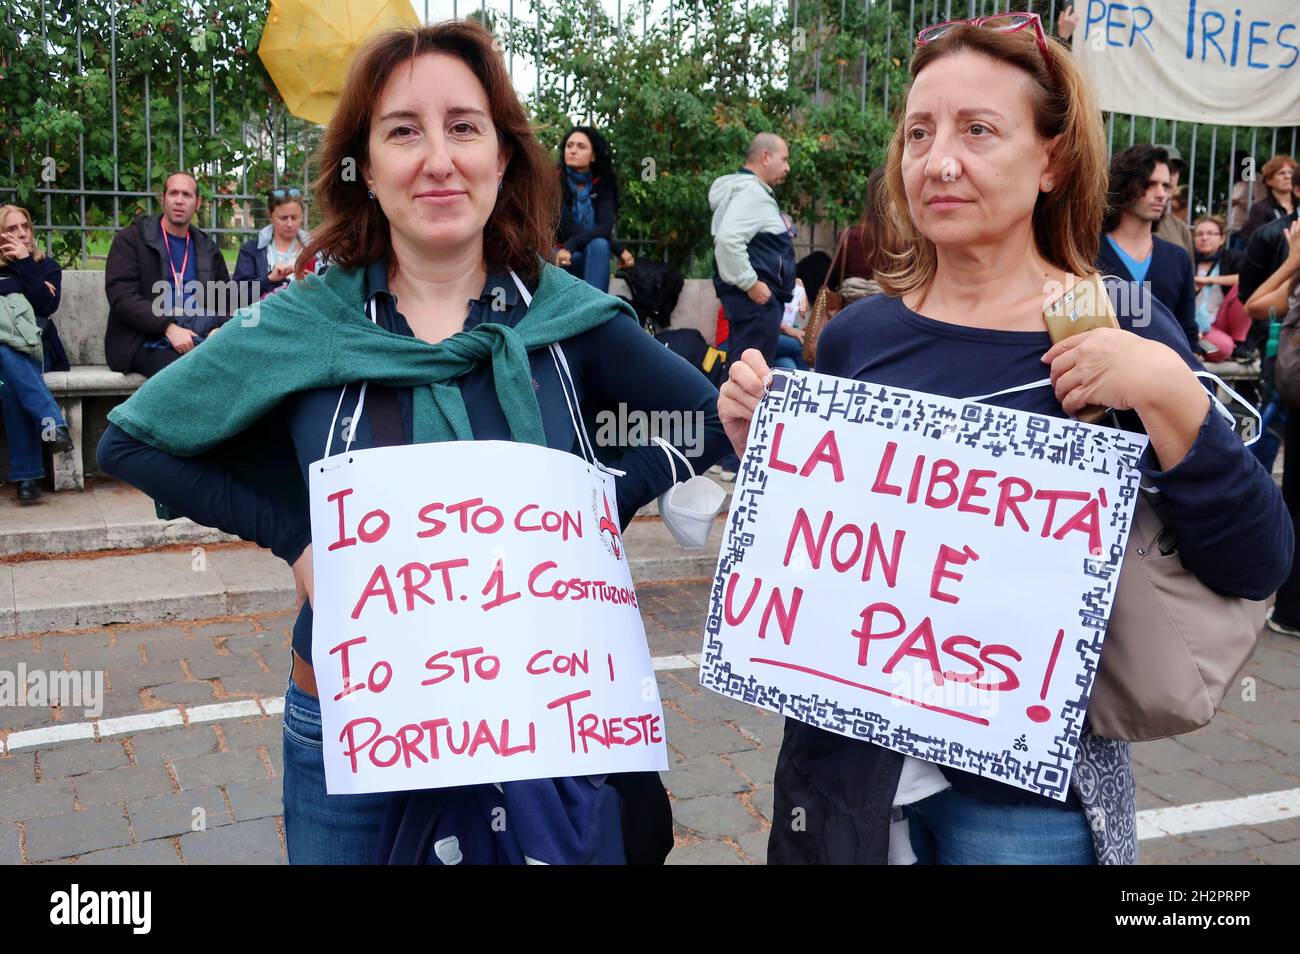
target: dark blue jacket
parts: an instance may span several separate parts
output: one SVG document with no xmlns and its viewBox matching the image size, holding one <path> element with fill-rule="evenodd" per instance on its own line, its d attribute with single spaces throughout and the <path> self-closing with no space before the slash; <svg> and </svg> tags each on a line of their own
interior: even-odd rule
<svg viewBox="0 0 1300 954">
<path fill-rule="evenodd" d="M 1182 329 L 1191 348 L 1195 350 L 1199 335 L 1195 319 L 1195 304 L 1196 292 L 1191 263 L 1184 248 L 1153 236 L 1152 259 L 1142 286 L 1134 292 L 1143 300 L 1150 295 L 1167 308 Z M 1125 283 L 1131 283 L 1135 280 L 1103 234 L 1096 265 L 1101 274 L 1116 276 Z M 1150 310 L 1142 306 L 1135 310 L 1144 315 Z"/>
<path fill-rule="evenodd" d="M 603 238 L 610 242 L 611 252 L 616 257 L 622 254 L 625 246 L 614 236 L 618 210 L 614 189 L 601 182 L 598 177 L 593 177 L 590 194 L 595 220 L 592 226 L 584 229 L 578 224 L 574 215 L 574 192 L 567 176 L 561 168 L 559 175 L 562 192 L 559 226 L 557 232 L 556 242 L 571 252 L 581 252 L 593 239 Z"/>
<path fill-rule="evenodd" d="M 51 318 L 58 308 L 61 300 L 61 268 L 53 258 L 46 256 L 38 261 L 31 257 L 12 261 L 0 268 L 0 295 L 22 293 L 32 306 L 42 333 L 45 371 L 69 371 L 69 362 L 58 332 Z M 53 293 L 46 286 L 46 282 L 53 286 Z"/>
<path fill-rule="evenodd" d="M 268 294 L 290 284 L 287 278 L 274 283 L 269 280 L 270 268 L 267 250 L 273 238 L 273 226 L 268 225 L 262 229 L 257 237 L 249 239 L 240 247 L 232 279 L 240 285 L 240 304 L 255 302 Z M 298 242 L 305 247 L 309 240 L 308 232 L 299 229 Z"/>
</svg>

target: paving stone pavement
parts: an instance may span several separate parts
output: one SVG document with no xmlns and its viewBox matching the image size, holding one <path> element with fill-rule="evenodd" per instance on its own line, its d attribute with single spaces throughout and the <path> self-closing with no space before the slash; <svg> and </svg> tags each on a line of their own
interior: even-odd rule
<svg viewBox="0 0 1300 954">
<path fill-rule="evenodd" d="M 56 744 L 0 756 L 0 863 L 151 864 L 284 863 L 280 716 L 261 714 Z M 194 622 L 107 627 L 0 640 L 0 669 L 104 669 L 106 689 L 104 718 L 283 694 L 293 618 L 283 613 Z M 700 689 L 695 668 L 659 672 L 672 769 L 663 777 L 673 802 L 676 842 L 669 864 L 763 864 L 773 815 L 772 776 L 782 733 L 781 718 Z M 1139 811 L 1300 788 L 1300 641 L 1265 632 L 1242 681 L 1212 725 L 1189 736 L 1133 746 Z M 1300 817 L 1288 820 L 1144 840 L 1139 854 L 1145 864 L 1292 864 L 1300 862 Z M 709 586 L 703 582 L 644 586 L 638 591 L 653 656 L 698 654 Z M 85 722 L 81 711 L 0 707 L 0 735 L 32 728 Z"/>
</svg>

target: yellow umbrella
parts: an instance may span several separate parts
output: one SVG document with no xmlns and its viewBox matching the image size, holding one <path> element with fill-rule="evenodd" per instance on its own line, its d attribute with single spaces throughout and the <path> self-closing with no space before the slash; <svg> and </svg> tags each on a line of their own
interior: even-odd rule
<svg viewBox="0 0 1300 954">
<path fill-rule="evenodd" d="M 383 29 L 416 26 L 420 24 L 409 0 L 270 0 L 270 11 L 258 51 L 263 63 L 290 111 L 298 117 L 320 124 L 327 124 L 336 106 L 347 69 L 358 47 L 372 34 Z"/>
</svg>

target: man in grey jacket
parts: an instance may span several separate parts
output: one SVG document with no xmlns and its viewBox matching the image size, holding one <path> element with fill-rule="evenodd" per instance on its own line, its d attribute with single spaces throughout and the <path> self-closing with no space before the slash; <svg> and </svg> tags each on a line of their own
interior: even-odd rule
<svg viewBox="0 0 1300 954">
<path fill-rule="evenodd" d="M 773 193 L 773 187 L 781 183 L 789 172 L 788 147 L 784 140 L 772 133 L 758 133 L 750 143 L 742 169 L 714 180 L 709 191 L 715 256 L 713 282 L 731 329 L 727 350 L 729 360 L 737 360 L 749 347 L 759 350 L 770 365 L 774 359 L 784 304 L 793 298 L 796 277 L 793 243 Z"/>
</svg>

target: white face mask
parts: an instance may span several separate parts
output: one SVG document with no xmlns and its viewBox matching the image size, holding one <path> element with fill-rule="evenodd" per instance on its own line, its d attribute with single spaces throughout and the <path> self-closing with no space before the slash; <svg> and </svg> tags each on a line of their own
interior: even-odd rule
<svg viewBox="0 0 1300 954">
<path fill-rule="evenodd" d="M 658 436 L 653 440 L 665 449 L 672 469 L 674 483 L 657 499 L 662 520 L 678 543 L 685 549 L 699 549 L 706 546 L 714 518 L 726 500 L 727 492 L 707 476 L 695 475 L 688 459 L 670 444 Z M 688 480 L 678 482 L 674 455 L 681 458 L 692 475 Z"/>
</svg>

